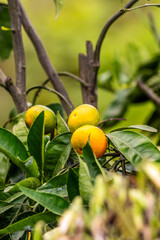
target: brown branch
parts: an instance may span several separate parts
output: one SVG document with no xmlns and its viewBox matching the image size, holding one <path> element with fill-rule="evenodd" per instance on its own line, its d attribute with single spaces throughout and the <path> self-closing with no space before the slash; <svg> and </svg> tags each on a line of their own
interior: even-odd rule
<svg viewBox="0 0 160 240">
<path fill-rule="evenodd" d="M 119 17 L 123 15 L 128 11 L 125 10 L 129 8 L 137 2 L 140 0 L 132 0 L 124 6 L 124 9 L 121 9 L 114 14 L 106 23 L 101 32 L 97 41 L 95 50 L 94 55 L 94 63 L 96 67 L 99 67 L 100 52 L 103 41 L 106 35 L 106 34 L 111 26 Z"/>
<path fill-rule="evenodd" d="M 40 38 L 36 32 L 25 11 L 21 3 L 20 4 L 20 0 L 18 0 L 21 12 L 21 20 L 24 28 L 31 41 L 35 48 L 37 55 L 42 66 L 47 75 L 51 82 L 55 90 L 61 93 L 73 108 L 74 107 L 60 79 L 49 58 L 46 51 L 44 46 Z M 60 98 L 60 99 L 65 110 L 68 115 L 69 115 L 70 111 L 71 111 L 65 101 Z"/>
<path fill-rule="evenodd" d="M 8 0 L 8 4 L 9 8 L 11 23 L 12 34 L 12 38 L 14 54 L 15 61 L 16 81 L 16 87 L 14 87 L 15 92 L 12 96 L 16 94 L 18 94 L 14 101 L 19 101 L 15 103 L 17 104 L 16 105 L 18 112 L 22 112 L 26 110 L 28 107 L 27 108 L 26 93 L 25 94 L 26 86 L 26 73 L 25 60 L 25 56 L 22 38 L 21 28 L 20 13 L 20 9 L 17 0 Z"/>
<path fill-rule="evenodd" d="M 160 97 L 157 96 L 152 90 L 152 89 L 148 87 L 148 86 L 143 83 L 141 79 L 140 78 L 137 82 L 138 87 L 150 98 L 148 99 L 151 99 L 156 105 L 160 106 Z"/>
</svg>

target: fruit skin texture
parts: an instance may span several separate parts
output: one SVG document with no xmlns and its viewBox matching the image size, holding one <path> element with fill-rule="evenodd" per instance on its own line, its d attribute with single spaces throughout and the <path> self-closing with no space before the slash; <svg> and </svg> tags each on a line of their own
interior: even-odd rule
<svg viewBox="0 0 160 240">
<path fill-rule="evenodd" d="M 99 122 L 100 117 L 99 114 L 98 110 L 93 106 L 88 104 L 84 104 L 80 105 L 72 111 L 69 117 L 68 121 L 68 125 L 71 132 L 73 132 L 78 128 L 84 125 L 90 125 L 97 126 Z"/>
<path fill-rule="evenodd" d="M 35 105 L 31 107 L 27 110 L 27 111 L 25 115 L 25 121 L 28 127 L 30 128 L 33 123 L 39 114 L 43 111 L 44 111 L 44 115 L 45 129 L 45 134 L 51 133 L 53 132 L 55 127 L 56 127 L 56 116 L 53 111 L 49 108 L 45 106 L 41 105 Z"/>
<path fill-rule="evenodd" d="M 107 146 L 107 139 L 103 131 L 99 128 L 94 126 L 89 125 L 85 125 L 75 130 L 75 131 L 72 136 L 71 141 L 72 146 L 74 150 L 75 150 L 79 153 L 82 154 L 82 149 L 86 144 L 88 140 L 93 151 L 97 158 L 99 158 L 103 156 L 106 150 Z"/>
</svg>

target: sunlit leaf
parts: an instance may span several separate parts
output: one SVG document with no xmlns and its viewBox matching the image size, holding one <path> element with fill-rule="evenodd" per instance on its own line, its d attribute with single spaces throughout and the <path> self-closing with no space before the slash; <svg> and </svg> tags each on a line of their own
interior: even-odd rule
<svg viewBox="0 0 160 240">
<path fill-rule="evenodd" d="M 57 135 L 59 135 L 66 132 L 69 132 L 69 130 L 68 126 L 60 114 L 58 110 L 57 115 Z"/>
<path fill-rule="evenodd" d="M 66 0 L 54 0 L 55 5 L 56 9 L 56 18 L 57 18 L 65 1 Z"/>
<path fill-rule="evenodd" d="M 19 186 L 19 189 L 28 197 L 32 199 L 50 211 L 58 215 L 61 215 L 64 211 L 69 205 L 69 203 L 63 198 L 57 195 L 55 195 L 53 194 L 40 192 Z"/>
<path fill-rule="evenodd" d="M 92 184 L 91 178 L 87 164 L 81 159 L 79 158 L 80 163 L 79 172 L 79 188 L 80 194 L 84 202 L 84 203 L 88 203 L 90 199 L 93 189 L 93 185 Z"/>
<path fill-rule="evenodd" d="M 160 162 L 160 152 L 156 146 L 145 136 L 139 133 L 130 131 L 116 131 L 118 132 L 113 132 L 109 134 L 107 134 L 107 136 L 111 141 L 116 148 L 126 157 L 128 161 L 129 161 L 135 166 L 143 160 L 147 160 L 153 161 Z"/>
<path fill-rule="evenodd" d="M 147 125 L 130 125 L 132 126 L 124 127 L 112 130 L 111 132 L 123 130 L 130 129 L 137 129 L 150 132 L 156 133 L 157 131 L 158 130 L 154 128 Z"/>
</svg>

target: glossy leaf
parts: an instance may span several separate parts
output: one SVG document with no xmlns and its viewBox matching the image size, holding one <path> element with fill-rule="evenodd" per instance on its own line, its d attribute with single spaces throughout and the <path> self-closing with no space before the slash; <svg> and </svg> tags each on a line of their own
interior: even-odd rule
<svg viewBox="0 0 160 240">
<path fill-rule="evenodd" d="M 53 194 L 40 192 L 19 186 L 19 189 L 28 197 L 32 199 L 50 211 L 58 215 L 61 215 L 64 211 L 69 205 L 67 201 L 63 198 L 59 196 Z"/>
<path fill-rule="evenodd" d="M 25 163 L 27 158 L 28 158 L 28 154 L 24 146 L 20 140 L 13 134 L 9 131 L 5 129 L 1 128 L 0 129 L 0 151 L 4 154 L 10 159 L 11 159 L 13 163 L 22 169 L 27 173 L 29 173 L 28 172 L 27 168 L 24 163 Z"/>
<path fill-rule="evenodd" d="M 76 196 L 80 195 L 79 190 L 79 177 L 75 170 L 71 168 L 69 170 L 67 182 L 67 188 L 69 200 L 72 201 Z"/>
<path fill-rule="evenodd" d="M 84 160 L 88 167 L 89 171 L 92 181 L 94 181 L 95 177 L 100 174 L 103 174 L 105 177 L 105 174 L 103 170 L 95 156 L 89 144 L 89 142 L 87 142 L 87 143 L 83 149 L 83 154 Z"/>
<path fill-rule="evenodd" d="M 10 225 L 3 229 L 0 229 L 0 235 L 4 234 L 8 234 L 14 232 L 22 230 L 27 229 L 28 226 L 29 228 L 33 227 L 38 221 L 42 220 L 46 222 L 46 223 L 53 222 L 55 218 L 55 215 L 53 213 L 49 212 L 43 212 L 45 213 L 41 213 L 33 214 L 32 212 L 32 216 L 27 217 Z"/>
<path fill-rule="evenodd" d="M 112 130 L 111 132 L 123 130 L 130 129 L 137 129 L 150 132 L 156 133 L 157 131 L 158 130 L 154 128 L 147 125 L 130 125 L 132 126 L 124 127 Z"/>
<path fill-rule="evenodd" d="M 28 141 L 27 139 L 28 144 L 28 148 L 30 153 L 34 158 L 36 161 L 40 171 L 42 173 L 44 169 L 44 112 L 45 111 L 41 112 L 35 120 L 30 129 L 28 136 Z"/>
<path fill-rule="evenodd" d="M 107 136 L 113 144 L 127 159 L 129 161 L 135 166 L 143 160 L 147 160 L 153 161 L 160 162 L 160 152 L 156 146 L 145 136 L 139 133 L 130 131 L 119 131 L 108 134 L 107 135 Z"/>
<path fill-rule="evenodd" d="M 69 131 L 68 133 L 64 133 L 55 137 L 46 147 L 45 156 L 45 170 L 48 175 L 52 176 L 54 171 L 54 174 L 58 173 L 59 169 L 64 166 L 65 162 L 66 162 L 69 155 L 71 148 L 70 143 L 71 135 L 72 135 Z M 56 172 L 55 170 L 56 167 Z"/>
<path fill-rule="evenodd" d="M 81 159 L 79 158 L 80 165 L 79 170 L 79 188 L 80 194 L 84 202 L 84 203 L 88 203 L 90 199 L 93 189 L 93 187 L 92 183 L 91 178 L 87 164 Z"/>
<path fill-rule="evenodd" d="M 38 178 L 30 177 L 31 178 L 26 178 L 16 184 L 11 188 L 10 188 L 8 192 L 13 194 L 19 191 L 20 191 L 19 188 L 19 186 L 28 187 L 26 188 L 34 189 L 38 188 L 40 186 L 40 182 Z"/>
<path fill-rule="evenodd" d="M 60 114 L 58 110 L 57 115 L 57 135 L 59 135 L 66 132 L 69 132 L 69 130 L 68 126 Z"/>
<path fill-rule="evenodd" d="M 67 196 L 67 182 L 68 172 L 66 172 L 64 173 L 59 175 L 52 178 L 46 183 L 38 188 L 37 191 L 48 193 L 50 193 L 58 195 L 62 197 Z"/>
<path fill-rule="evenodd" d="M 1 201 L 0 199 L 0 214 L 1 214 L 14 206 L 13 204 L 10 204 L 4 201 Z"/>
<path fill-rule="evenodd" d="M 8 5 L 1 3 L 0 4 L 0 58 L 3 60 L 9 57 L 10 53 L 12 49 L 12 38 L 10 28 L 10 19 Z M 8 30 L 6 31 L 3 30 L 4 26 L 6 28 L 8 28 Z"/>
<path fill-rule="evenodd" d="M 26 167 L 28 172 L 27 177 L 32 177 L 30 176 L 34 177 L 38 177 L 39 175 L 39 171 L 37 163 L 33 157 L 31 156 L 26 160 L 25 164 L 25 168 Z"/>
</svg>

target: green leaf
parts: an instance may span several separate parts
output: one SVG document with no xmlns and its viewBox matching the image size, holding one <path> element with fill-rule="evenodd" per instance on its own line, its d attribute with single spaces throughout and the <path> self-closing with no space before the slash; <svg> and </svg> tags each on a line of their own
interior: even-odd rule
<svg viewBox="0 0 160 240">
<path fill-rule="evenodd" d="M 28 172 L 27 177 L 39 177 L 39 171 L 37 163 L 33 157 L 31 156 L 26 160 L 25 164 L 25 168 L 26 167 Z"/>
<path fill-rule="evenodd" d="M 105 177 L 105 174 L 101 166 L 100 165 L 100 164 L 93 153 L 93 152 L 88 142 L 87 143 L 83 149 L 83 154 L 84 160 L 88 167 L 89 171 L 92 181 L 94 181 L 95 177 L 100 174 L 103 174 Z"/>
<path fill-rule="evenodd" d="M 52 176 L 53 175 L 53 171 L 55 170 L 54 174 L 58 173 L 59 169 L 64 166 L 65 162 L 66 162 L 70 152 L 71 148 L 70 142 L 71 136 L 72 135 L 69 131 L 68 133 L 64 133 L 57 136 L 46 146 L 45 157 L 45 171 L 48 176 Z M 56 171 L 55 169 L 56 167 Z"/>
<path fill-rule="evenodd" d="M 37 191 L 49 193 L 55 194 L 60 196 L 63 197 L 67 196 L 67 180 L 68 172 L 66 172 L 62 174 L 54 177 L 49 180 L 49 181 L 37 189 Z"/>
<path fill-rule="evenodd" d="M 67 188 L 69 200 L 72 201 L 76 196 L 80 195 L 79 190 L 79 177 L 77 173 L 71 168 L 69 170 L 67 182 Z"/>
<path fill-rule="evenodd" d="M 52 103 L 46 106 L 49 107 L 55 114 L 56 116 L 58 112 L 59 112 L 62 117 L 64 117 L 64 113 L 62 105 L 59 103 Z"/>
<path fill-rule="evenodd" d="M 147 160 L 153 161 L 160 162 L 160 152 L 156 146 L 145 136 L 139 133 L 130 131 L 119 131 L 108 134 L 106 134 L 107 136 L 113 144 L 127 159 L 129 161 L 135 166 L 143 160 Z"/>
<path fill-rule="evenodd" d="M 24 114 L 25 113 L 21 114 L 15 117 L 12 121 L 11 126 L 12 126 L 12 130 L 13 134 L 17 136 L 24 145 L 26 148 L 26 149 L 28 148 L 27 143 L 28 129 L 25 123 L 24 118 Z"/>
<path fill-rule="evenodd" d="M 13 163 L 22 169 L 27 173 L 28 173 L 28 169 L 27 168 L 25 165 L 26 159 L 28 158 L 28 154 L 22 142 L 13 134 L 9 131 L 5 129 L 1 128 L 0 129 L 0 152 L 1 152 L 6 155 L 9 159 L 11 159 Z"/>
<path fill-rule="evenodd" d="M 2 188 L 4 186 L 8 172 L 10 164 L 9 161 L 8 157 L 7 159 L 6 156 L 4 154 L 0 153 L 0 188 Z"/>
<path fill-rule="evenodd" d="M 4 201 L 1 201 L 0 199 L 0 214 L 1 214 L 14 206 L 13 204 L 10 204 Z"/>
<path fill-rule="evenodd" d="M 5 31 L 4 32 L 3 27 L 5 27 L 10 29 L 10 19 L 8 5 L 1 3 L 0 4 L 0 58 L 3 60 L 9 57 L 10 53 L 12 49 L 12 40 L 11 31 Z"/>
<path fill-rule="evenodd" d="M 93 191 L 93 187 L 90 174 L 87 165 L 83 160 L 79 158 L 80 165 L 79 170 L 79 187 L 80 195 L 82 198 L 84 202 L 84 203 L 88 203 L 90 199 L 91 195 Z"/>
<path fill-rule="evenodd" d="M 63 198 L 59 196 L 53 194 L 40 192 L 19 186 L 19 189 L 28 197 L 32 199 L 50 211 L 58 215 L 61 215 L 64 211 L 69 205 L 69 203 Z"/>
<path fill-rule="evenodd" d="M 56 9 L 56 18 L 57 18 L 63 5 L 65 0 L 54 0 L 55 5 Z"/>
<path fill-rule="evenodd" d="M 36 161 L 40 171 L 43 175 L 44 167 L 44 111 L 42 111 L 35 120 L 30 129 L 28 136 L 28 141 L 27 139 L 28 144 L 28 148 L 30 153 L 34 158 Z"/>
<path fill-rule="evenodd" d="M 124 127 L 112 130 L 111 132 L 123 130 L 130 129 L 137 129 L 150 132 L 156 133 L 157 131 L 158 130 L 154 128 L 147 125 L 130 125 L 132 126 Z"/>
<path fill-rule="evenodd" d="M 32 211 L 32 216 L 27 217 L 10 225 L 5 228 L 0 230 L 0 235 L 8 234 L 14 232 L 27 229 L 27 227 L 31 228 L 32 227 L 39 221 L 42 220 L 46 222 L 47 223 L 53 222 L 54 218 L 55 220 L 55 215 L 53 213 L 49 212 L 40 213 L 34 214 Z"/>
<path fill-rule="evenodd" d="M 8 192 L 12 194 L 13 194 L 19 191 L 19 186 L 22 186 L 27 188 L 34 189 L 38 188 L 40 186 L 40 182 L 38 178 L 30 177 L 31 178 L 26 178 L 16 184 L 11 188 L 10 188 Z"/>
<path fill-rule="evenodd" d="M 60 114 L 58 110 L 57 115 L 57 135 L 59 135 L 66 132 L 69 132 L 69 130 L 68 126 L 65 121 Z"/>
</svg>

